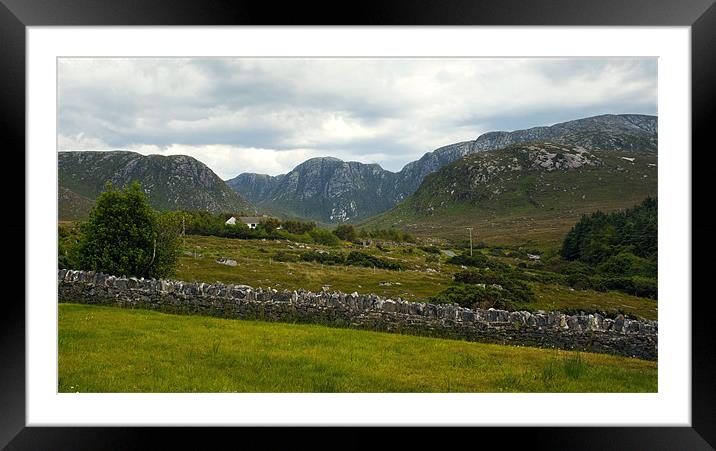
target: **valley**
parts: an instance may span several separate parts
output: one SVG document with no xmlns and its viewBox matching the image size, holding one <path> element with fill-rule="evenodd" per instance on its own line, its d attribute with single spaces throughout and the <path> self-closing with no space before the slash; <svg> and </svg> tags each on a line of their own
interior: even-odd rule
<svg viewBox="0 0 716 451">
<path fill-rule="evenodd" d="M 251 290 L 351 296 L 377 295 L 389 302 L 414 302 L 432 310 L 437 306 L 527 318 L 531 315 L 573 315 L 586 323 L 571 325 L 582 333 L 595 333 L 592 325 L 644 321 L 650 327 L 659 319 L 655 248 L 658 168 L 656 116 L 605 115 L 525 130 L 486 133 L 474 140 L 447 145 L 405 165 L 400 172 L 385 171 L 379 165 L 344 161 L 331 157 L 308 159 L 287 173 L 275 176 L 245 172 L 225 182 L 206 165 L 188 156 L 144 156 L 131 152 L 59 152 L 59 268 L 77 269 L 89 213 L 108 185 L 123 188 L 137 181 L 161 227 L 155 236 L 169 235 L 176 248 L 168 278 L 182 284 L 242 286 Z M 492 344 L 357 330 L 349 322 L 338 329 L 310 324 L 263 323 L 244 318 L 231 320 L 193 316 L 81 304 L 79 299 L 60 300 L 60 391 L 341 391 L 346 392 L 383 391 L 656 391 L 656 363 L 638 358 L 601 354 L 589 345 L 567 344 L 567 348 L 589 351 L 559 350 L 542 338 L 523 346 Z M 136 353 L 94 352 L 138 336 Z M 360 367 L 379 368 L 380 382 L 365 376 Z M 153 345 L 165 350 L 160 358 L 148 364 Z M 516 331 L 541 325 L 511 322 Z M 465 323 L 446 319 L 440 328 Z M 196 376 L 197 371 L 215 376 L 212 381 Z M 626 334 L 613 329 L 598 334 Z M 208 303 L 201 295 L 191 302 Z"/>
<path fill-rule="evenodd" d="M 378 165 L 344 161 L 330 157 L 309 159 L 286 174 L 271 176 L 264 174 L 244 173 L 226 181 L 228 185 L 267 213 L 283 217 L 308 219 L 328 225 L 348 222 L 361 223 L 402 203 L 409 202 L 426 178 L 446 166 L 470 156 L 527 143 L 551 143 L 566 149 L 576 149 L 588 153 L 618 152 L 628 157 L 634 154 L 657 158 L 657 117 L 642 115 L 603 115 L 566 122 L 547 127 L 538 127 L 510 132 L 490 132 L 480 135 L 477 139 L 443 146 L 406 165 L 398 172 L 389 172 Z M 591 198 L 591 192 L 581 192 Z M 621 186 L 615 186 L 613 190 L 618 191 Z M 567 165 L 559 169 L 568 169 Z"/>
</svg>

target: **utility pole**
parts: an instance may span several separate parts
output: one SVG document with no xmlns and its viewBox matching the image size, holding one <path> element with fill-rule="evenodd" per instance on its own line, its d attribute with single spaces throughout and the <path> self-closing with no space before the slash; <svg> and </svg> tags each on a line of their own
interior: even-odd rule
<svg viewBox="0 0 716 451">
<path fill-rule="evenodd" d="M 473 228 L 472 227 L 468 227 L 467 230 L 469 231 L 470 247 L 470 256 L 473 256 L 473 252 L 472 237 L 472 232 Z"/>
</svg>

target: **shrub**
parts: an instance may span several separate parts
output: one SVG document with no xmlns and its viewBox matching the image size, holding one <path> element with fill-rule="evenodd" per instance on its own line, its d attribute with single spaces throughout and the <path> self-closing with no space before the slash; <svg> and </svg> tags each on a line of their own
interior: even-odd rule
<svg viewBox="0 0 716 451">
<path fill-rule="evenodd" d="M 482 287 L 477 285 L 461 284 L 451 286 L 440 293 L 430 298 L 430 302 L 438 304 L 457 304 L 463 307 L 470 308 L 481 308 L 486 309 L 491 308 L 507 310 L 514 310 L 514 305 L 506 296 L 505 290 L 501 290 L 497 288 L 489 286 Z"/>
<path fill-rule="evenodd" d="M 624 251 L 605 260 L 597 266 L 597 270 L 602 273 L 614 276 L 624 276 L 637 275 L 649 277 L 656 277 L 657 273 L 657 267 L 656 262 L 635 255 L 630 252 Z"/>
<path fill-rule="evenodd" d="M 345 225 L 340 225 L 333 230 L 333 234 L 339 238 L 344 241 L 348 241 L 352 242 L 356 241 L 358 237 L 357 233 L 355 229 L 352 225 L 348 224 L 343 224 Z"/>
<path fill-rule="evenodd" d="M 534 293 L 531 287 L 526 283 L 518 278 L 522 276 L 518 273 L 503 273 L 492 271 L 463 270 L 454 274 L 453 278 L 456 283 L 467 284 L 484 284 L 485 286 L 494 285 L 498 285 L 502 287 L 505 299 L 515 302 L 523 303 L 530 302 L 534 299 Z"/>
<path fill-rule="evenodd" d="M 581 273 L 574 273 L 570 274 L 566 277 L 566 281 L 569 286 L 575 289 L 584 290 L 593 288 L 592 282 L 590 278 L 586 275 Z"/>
<path fill-rule="evenodd" d="M 331 254 L 327 252 L 307 251 L 300 254 L 300 260 L 303 261 L 316 262 L 324 264 L 333 265 L 338 265 L 345 264 L 345 260 L 342 254 Z"/>
<path fill-rule="evenodd" d="M 339 238 L 328 230 L 318 228 L 314 228 L 308 232 L 310 236 L 315 243 L 330 246 L 336 246 L 340 244 Z"/>
<path fill-rule="evenodd" d="M 287 220 L 282 223 L 282 228 L 288 232 L 292 234 L 301 235 L 309 232 L 315 228 L 316 226 L 315 222 L 305 222 L 294 220 Z"/>
<path fill-rule="evenodd" d="M 566 275 L 571 275 L 575 274 L 588 275 L 593 273 L 594 269 L 590 266 L 582 262 L 578 261 L 573 261 L 569 262 L 565 262 L 564 266 L 562 267 L 560 272 Z"/>
<path fill-rule="evenodd" d="M 58 269 L 68 269 L 79 268 L 77 251 L 80 236 L 79 230 L 75 227 L 70 227 L 63 225 L 58 225 Z"/>
<path fill-rule="evenodd" d="M 295 262 L 299 261 L 299 255 L 282 251 L 279 251 L 274 254 L 272 258 L 276 261 L 281 262 Z"/>
<path fill-rule="evenodd" d="M 420 246 L 419 249 L 420 249 L 427 253 L 432 254 L 438 254 L 441 252 L 439 248 L 434 246 Z"/>
<path fill-rule="evenodd" d="M 179 241 L 178 237 L 179 225 L 173 215 L 160 216 L 149 206 L 146 196 L 142 191 L 139 183 L 136 181 L 122 191 L 113 189 L 109 183 L 106 190 L 98 197 L 87 222 L 81 227 L 82 235 L 78 244 L 78 262 L 81 269 L 98 271 L 118 275 L 127 275 L 158 278 L 167 276 L 172 272 L 177 258 Z"/>
<path fill-rule="evenodd" d="M 270 233 L 277 229 L 281 224 L 280 220 L 276 219 L 278 218 L 268 217 L 270 218 L 266 218 L 257 226 L 260 228 L 265 231 L 265 232 Z"/>
<path fill-rule="evenodd" d="M 630 277 L 609 277 L 603 279 L 603 283 L 606 289 L 619 291 L 636 296 L 646 297 L 654 299 L 657 299 L 658 295 L 658 284 L 656 279 L 637 276 Z"/>
<path fill-rule="evenodd" d="M 382 269 L 397 270 L 402 269 L 401 265 L 381 259 L 366 253 L 355 251 L 351 251 L 346 258 L 346 264 L 354 266 L 372 267 Z"/>
</svg>

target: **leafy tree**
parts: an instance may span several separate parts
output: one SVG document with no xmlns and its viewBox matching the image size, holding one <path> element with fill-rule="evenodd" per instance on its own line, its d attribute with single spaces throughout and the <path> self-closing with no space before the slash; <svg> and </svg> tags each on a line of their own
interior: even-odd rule
<svg viewBox="0 0 716 451">
<path fill-rule="evenodd" d="M 60 224 L 58 227 L 58 268 L 63 269 L 69 269 L 78 268 L 77 259 L 77 250 L 78 242 L 80 237 L 78 228 L 75 226 L 67 226 Z"/>
<path fill-rule="evenodd" d="M 288 220 L 283 222 L 282 226 L 284 230 L 288 231 L 290 233 L 300 235 L 312 231 L 316 226 L 315 222 L 305 222 L 294 220 Z"/>
<path fill-rule="evenodd" d="M 602 262 L 625 251 L 638 257 L 650 259 L 656 256 L 658 243 L 657 229 L 658 223 L 657 198 L 647 198 L 639 205 L 633 208 L 608 214 L 598 211 L 590 215 L 584 215 L 576 225 L 569 231 L 564 240 L 560 253 L 565 260 L 577 260 L 590 265 L 598 265 Z"/>
<path fill-rule="evenodd" d="M 345 225 L 340 225 L 333 230 L 333 234 L 334 234 L 339 238 L 344 241 L 349 241 L 353 242 L 357 240 L 358 236 L 356 231 L 353 225 L 347 224 L 343 224 Z"/>
<path fill-rule="evenodd" d="M 98 197 L 87 222 L 82 225 L 80 239 L 78 245 L 78 262 L 81 269 L 98 271 L 116 275 L 126 275 L 146 277 L 165 277 L 172 272 L 177 257 L 181 224 L 177 215 L 160 215 L 149 206 L 146 196 L 141 189 L 140 183 L 136 181 L 122 190 L 115 189 L 108 183 L 105 191 Z"/>
<path fill-rule="evenodd" d="M 276 218 L 270 217 L 265 219 L 264 219 L 259 226 L 268 233 L 270 233 L 277 229 L 281 226 L 281 221 Z"/>
</svg>

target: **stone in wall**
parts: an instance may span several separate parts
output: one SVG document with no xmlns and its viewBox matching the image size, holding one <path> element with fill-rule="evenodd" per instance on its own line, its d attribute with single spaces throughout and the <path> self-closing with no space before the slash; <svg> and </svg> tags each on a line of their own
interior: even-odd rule
<svg viewBox="0 0 716 451">
<path fill-rule="evenodd" d="M 415 303 L 399 299 L 384 299 L 374 294 L 361 295 L 357 293 L 294 291 L 281 291 L 238 285 L 195 283 L 167 280 L 141 279 L 65 269 L 58 271 L 58 292 L 60 301 L 112 305 L 134 308 L 144 308 L 184 314 L 200 314 L 241 319 L 260 319 L 270 321 L 295 321 L 374 330 L 407 333 L 494 343 L 580 350 L 615 354 L 657 360 L 658 323 L 654 321 L 639 321 L 627 319 L 620 315 L 611 320 L 598 314 L 582 315 L 565 315 L 558 312 L 511 312 L 493 309 L 468 309 L 455 305 Z"/>
</svg>

